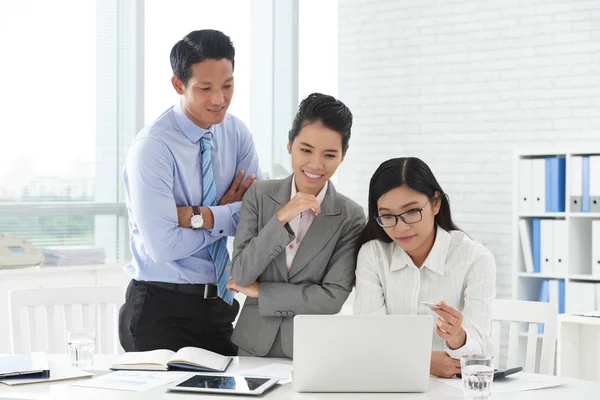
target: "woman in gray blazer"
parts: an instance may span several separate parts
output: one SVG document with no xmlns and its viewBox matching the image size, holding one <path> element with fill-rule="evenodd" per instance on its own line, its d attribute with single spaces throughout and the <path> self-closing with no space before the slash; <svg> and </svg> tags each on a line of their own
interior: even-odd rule
<svg viewBox="0 0 600 400">
<path fill-rule="evenodd" d="M 256 182 L 249 188 L 244 197 L 235 242 L 228 289 L 244 293 L 247 297 L 232 336 L 232 342 L 239 347 L 238 354 L 246 356 L 293 357 L 293 316 L 300 314 L 333 314 L 338 313 L 352 289 L 356 260 L 354 249 L 366 220 L 361 206 L 337 192 L 329 179 L 344 159 L 351 133 L 352 115 L 349 109 L 340 101 L 331 96 L 314 93 L 302 101 L 289 134 L 288 151 L 291 155 L 293 174 L 285 179 Z"/>
</svg>

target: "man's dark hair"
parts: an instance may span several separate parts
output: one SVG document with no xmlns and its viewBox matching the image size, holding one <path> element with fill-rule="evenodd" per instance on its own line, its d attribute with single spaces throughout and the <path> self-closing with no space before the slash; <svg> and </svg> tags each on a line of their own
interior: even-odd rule
<svg viewBox="0 0 600 400">
<path fill-rule="evenodd" d="M 289 132 L 289 140 L 292 142 L 299 133 L 303 126 L 309 123 L 321 122 L 326 127 L 341 134 L 342 142 L 342 154 L 344 156 L 349 146 L 353 117 L 351 111 L 344 103 L 332 96 L 319 93 L 312 93 L 305 98 L 300 104 L 299 109 L 294 119 L 291 130 Z"/>
<path fill-rule="evenodd" d="M 186 85 L 191 75 L 191 65 L 210 59 L 220 60 L 227 59 L 231 61 L 233 70 L 234 64 L 235 50 L 230 38 L 222 32 L 216 30 L 206 29 L 189 32 L 181 41 L 180 39 L 173 47 L 170 54 L 170 61 L 173 74 L 178 78 Z"/>
</svg>

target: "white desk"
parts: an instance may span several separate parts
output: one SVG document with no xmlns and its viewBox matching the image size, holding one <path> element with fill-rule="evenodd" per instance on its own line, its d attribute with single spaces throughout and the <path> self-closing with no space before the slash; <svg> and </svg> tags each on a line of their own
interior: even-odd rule
<svg viewBox="0 0 600 400">
<path fill-rule="evenodd" d="M 261 397 L 225 396 L 224 395 L 167 393 L 164 387 L 142 392 L 134 392 L 98 389 L 70 386 L 73 380 L 69 381 L 43 383 L 11 387 L 0 384 L 0 399 L 43 399 L 72 400 L 144 400 L 167 399 L 175 400 L 184 399 L 215 400 L 248 398 L 274 400 L 327 400 L 331 399 L 348 400 L 410 399 L 427 400 L 454 400 L 462 398 L 462 391 L 438 382 L 433 377 L 430 382 L 429 392 L 423 393 L 391 393 L 379 394 L 357 393 L 297 393 L 293 391 L 292 384 L 284 385 L 278 385 Z M 591 382 L 573 379 L 569 384 L 554 388 L 514 393 L 494 394 L 492 399 L 533 400 L 593 399 L 597 398 L 600 392 L 600 385 Z M 290 360 L 236 357 L 228 369 L 227 373 L 250 369 L 274 362 L 290 364 Z M 106 368 L 116 360 L 116 356 L 96 356 L 95 363 L 95 373 L 100 374 L 106 373 Z M 66 355 L 50 357 L 63 359 L 67 363 Z"/>
</svg>

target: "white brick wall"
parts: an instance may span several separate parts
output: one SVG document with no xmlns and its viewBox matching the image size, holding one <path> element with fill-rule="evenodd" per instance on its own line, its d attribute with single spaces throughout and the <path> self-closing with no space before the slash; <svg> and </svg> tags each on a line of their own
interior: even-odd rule
<svg viewBox="0 0 600 400">
<path fill-rule="evenodd" d="M 504 0 L 500 1 L 422 0 L 340 0 L 340 98 L 349 105 L 356 117 L 349 151 L 339 173 L 338 189 L 366 206 L 368 181 L 379 163 L 391 157 L 418 156 L 427 162 L 450 197 L 456 223 L 474 238 L 484 243 L 495 255 L 498 268 L 498 297 L 510 297 L 512 154 L 514 148 L 600 144 L 600 0 Z"/>
</svg>

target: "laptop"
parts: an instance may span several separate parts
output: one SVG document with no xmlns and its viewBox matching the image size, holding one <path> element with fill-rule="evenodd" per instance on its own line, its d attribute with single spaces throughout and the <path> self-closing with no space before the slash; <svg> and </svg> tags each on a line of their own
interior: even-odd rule
<svg viewBox="0 0 600 400">
<path fill-rule="evenodd" d="M 423 392 L 428 390 L 433 328 L 433 317 L 424 315 L 348 316 L 344 315 L 299 315 L 294 318 L 293 387 L 296 392 Z"/>
</svg>

